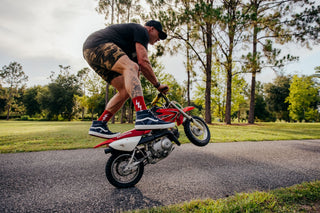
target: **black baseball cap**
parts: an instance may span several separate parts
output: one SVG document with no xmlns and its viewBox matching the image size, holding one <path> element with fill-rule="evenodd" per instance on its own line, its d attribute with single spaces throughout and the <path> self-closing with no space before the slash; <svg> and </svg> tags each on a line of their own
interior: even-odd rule
<svg viewBox="0 0 320 213">
<path fill-rule="evenodd" d="M 146 22 L 145 26 L 150 26 L 151 28 L 151 26 L 155 28 L 159 33 L 159 37 L 162 41 L 163 40 L 167 38 L 167 34 L 166 33 L 162 31 L 162 26 L 160 22 L 159 21 L 151 20 L 147 22 Z"/>
</svg>

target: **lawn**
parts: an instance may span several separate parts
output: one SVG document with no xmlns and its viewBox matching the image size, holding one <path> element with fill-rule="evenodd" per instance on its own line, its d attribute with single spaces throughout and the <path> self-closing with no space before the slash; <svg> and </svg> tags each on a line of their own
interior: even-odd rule
<svg viewBox="0 0 320 213">
<path fill-rule="evenodd" d="M 88 135 L 88 130 L 92 122 L 56 122 L 34 121 L 0 121 L 0 153 L 27 152 L 33 151 L 56 150 L 67 149 L 90 148 L 103 141 L 103 139 L 92 137 Z M 254 125 L 238 124 L 228 125 L 216 124 L 209 125 L 211 136 L 211 142 L 226 142 L 249 141 L 278 140 L 318 139 L 320 138 L 320 123 L 258 123 Z M 109 124 L 110 130 L 123 132 L 133 128 L 133 124 Z M 180 142 L 185 143 L 189 143 L 185 135 L 182 127 L 179 127 L 180 131 Z"/>
</svg>

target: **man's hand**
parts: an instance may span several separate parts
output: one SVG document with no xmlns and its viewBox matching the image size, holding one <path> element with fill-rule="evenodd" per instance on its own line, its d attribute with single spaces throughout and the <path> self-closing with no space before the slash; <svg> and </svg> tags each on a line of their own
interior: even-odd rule
<svg viewBox="0 0 320 213">
<path fill-rule="evenodd" d="M 169 89 L 168 85 L 164 84 L 159 84 L 161 85 L 157 88 L 159 92 L 166 94 L 169 90 Z"/>
</svg>

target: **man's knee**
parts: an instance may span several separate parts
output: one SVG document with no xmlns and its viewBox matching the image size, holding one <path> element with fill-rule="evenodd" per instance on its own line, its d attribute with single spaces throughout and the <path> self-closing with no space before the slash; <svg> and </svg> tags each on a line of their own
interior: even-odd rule
<svg viewBox="0 0 320 213">
<path fill-rule="evenodd" d="M 129 95 L 127 92 L 123 93 L 122 96 L 123 100 L 128 100 L 130 96 Z"/>
<path fill-rule="evenodd" d="M 132 61 L 130 65 L 129 65 L 125 71 L 128 72 L 132 73 L 133 74 L 138 76 L 139 72 L 139 68 L 138 64 Z"/>
<path fill-rule="evenodd" d="M 112 68 L 112 70 L 121 74 L 127 73 L 134 74 L 138 75 L 139 69 L 139 68 L 138 64 L 132 61 L 127 55 L 123 56 L 116 62 Z"/>
</svg>

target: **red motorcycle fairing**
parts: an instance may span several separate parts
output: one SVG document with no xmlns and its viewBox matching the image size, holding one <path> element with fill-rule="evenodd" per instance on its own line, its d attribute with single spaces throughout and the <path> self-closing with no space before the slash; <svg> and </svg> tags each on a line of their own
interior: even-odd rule
<svg viewBox="0 0 320 213">
<path fill-rule="evenodd" d="M 178 126 L 182 124 L 183 120 L 183 116 L 179 111 L 178 109 L 170 108 L 161 108 L 156 111 L 157 112 L 157 116 L 161 119 L 167 122 L 177 122 L 177 124 Z M 186 107 L 182 110 L 185 112 L 193 110 L 196 107 L 190 106 Z"/>
<path fill-rule="evenodd" d="M 195 107 L 193 106 L 189 106 L 187 107 L 186 107 L 182 110 L 185 112 L 193 110 Z"/>
<path fill-rule="evenodd" d="M 134 129 L 130 130 L 121 134 L 116 137 L 109 139 L 95 146 L 94 148 L 97 148 L 101 146 L 110 144 L 111 143 L 120 139 L 132 137 L 139 136 L 146 134 L 147 134 L 152 130 L 137 130 Z"/>
</svg>

